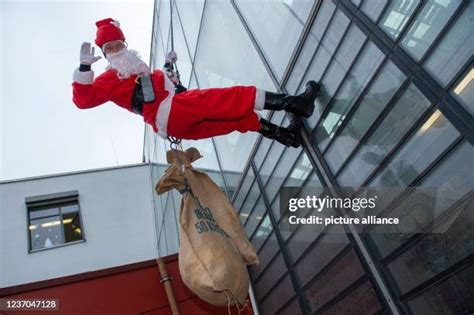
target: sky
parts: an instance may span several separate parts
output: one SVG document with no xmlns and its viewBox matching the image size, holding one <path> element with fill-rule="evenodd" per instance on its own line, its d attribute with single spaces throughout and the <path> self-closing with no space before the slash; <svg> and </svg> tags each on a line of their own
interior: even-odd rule
<svg viewBox="0 0 474 315">
<path fill-rule="evenodd" d="M 129 47 L 138 51 L 145 62 L 149 62 L 153 13 L 153 0 L 125 1 L 110 0 L 88 1 L 57 0 L 53 1 L 10 1 L 0 0 L 0 181 L 37 176 L 138 163 L 142 161 L 144 133 L 144 124 L 141 117 L 111 103 L 88 110 L 79 110 L 72 101 L 72 73 L 79 64 L 79 50 L 83 41 L 94 42 L 96 29 L 95 21 L 110 17 L 119 21 Z M 103 58 L 92 66 L 96 76 L 103 72 L 108 62 Z M 101 54 L 100 49 L 96 47 L 96 55 Z"/>
</svg>

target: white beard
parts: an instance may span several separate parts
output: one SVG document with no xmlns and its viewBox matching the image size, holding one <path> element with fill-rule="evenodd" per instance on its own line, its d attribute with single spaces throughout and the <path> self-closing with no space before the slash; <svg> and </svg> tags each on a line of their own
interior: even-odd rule
<svg viewBox="0 0 474 315">
<path fill-rule="evenodd" d="M 107 59 L 109 63 L 106 69 L 115 69 L 117 72 L 117 76 L 121 79 L 126 79 L 133 75 L 137 75 L 150 74 L 151 72 L 149 68 L 144 61 L 142 61 L 137 51 L 133 50 L 123 49 L 116 53 L 112 53 L 107 55 Z"/>
</svg>

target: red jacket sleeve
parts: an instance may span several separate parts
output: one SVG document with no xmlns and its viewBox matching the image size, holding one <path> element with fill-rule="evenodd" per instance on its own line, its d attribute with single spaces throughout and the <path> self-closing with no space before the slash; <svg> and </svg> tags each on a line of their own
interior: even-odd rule
<svg viewBox="0 0 474 315">
<path fill-rule="evenodd" d="M 89 71 L 85 73 L 80 74 L 82 80 L 76 79 L 77 78 L 76 74 L 78 70 L 76 70 L 74 83 L 72 83 L 73 89 L 73 101 L 79 109 L 83 109 L 92 108 L 105 103 L 110 100 L 112 93 L 117 86 L 117 82 L 118 78 L 112 72 L 108 71 L 99 76 L 90 83 L 83 79 L 84 75 L 92 79 L 93 77 L 93 72 Z"/>
</svg>

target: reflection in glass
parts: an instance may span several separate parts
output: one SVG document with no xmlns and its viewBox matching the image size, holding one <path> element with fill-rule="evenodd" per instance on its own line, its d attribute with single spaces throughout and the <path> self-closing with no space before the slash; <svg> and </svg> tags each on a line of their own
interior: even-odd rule
<svg viewBox="0 0 474 315">
<path fill-rule="evenodd" d="M 334 58 L 332 59 L 328 69 L 322 81 L 322 87 L 321 96 L 318 96 L 315 103 L 316 107 L 314 113 L 308 120 L 309 127 L 313 129 L 317 121 L 320 117 L 324 109 L 340 84 L 345 74 L 354 60 L 357 54 L 364 44 L 366 37 L 360 29 L 356 25 L 352 25 L 346 35 Z M 313 64 L 305 80 L 315 80 L 320 73 L 322 76 L 323 71 L 328 65 L 315 60 L 314 64 L 321 68 L 320 69 L 316 67 L 312 71 Z"/>
<path fill-rule="evenodd" d="M 474 49 L 474 34 L 472 30 L 474 29 L 474 1 L 470 1 L 459 18 L 455 22 L 451 29 L 445 35 L 432 54 L 427 60 L 424 66 L 441 84 L 444 88 L 457 75 L 460 70 L 472 56 Z"/>
<path fill-rule="evenodd" d="M 296 94 L 298 86 L 302 80 L 303 76 L 307 69 L 316 48 L 319 44 L 335 9 L 335 4 L 331 1 L 322 1 L 315 20 L 297 60 L 289 79 L 286 88 L 290 94 Z"/>
<path fill-rule="evenodd" d="M 389 254 L 416 233 L 420 233 L 425 229 L 432 225 L 432 220 L 438 220 L 440 216 L 445 215 L 447 210 L 458 201 L 473 193 L 474 185 L 474 174 L 472 171 L 472 158 L 474 155 L 474 147 L 467 141 L 461 145 L 439 166 L 418 185 L 417 192 L 411 193 L 388 214 L 387 216 L 400 218 L 400 224 L 392 229 L 390 234 L 382 234 L 381 231 L 387 231 L 387 227 L 380 226 L 374 229 L 370 236 L 382 257 L 384 257 Z M 442 227 L 434 226 L 430 232 L 443 233 Z M 424 192 L 436 199 L 428 198 L 424 199 L 420 198 Z M 448 222 L 444 218 L 440 220 Z"/>
<path fill-rule="evenodd" d="M 265 212 L 267 210 L 262 196 L 260 196 L 257 202 L 251 211 L 249 216 L 245 223 L 244 224 L 244 228 L 248 236 L 252 235 L 252 234 L 257 226 L 262 220 L 263 215 Z"/>
<path fill-rule="evenodd" d="M 318 126 L 313 142 L 318 145 L 321 150 L 324 150 L 335 133 L 346 117 L 346 116 L 380 64 L 384 56 L 382 52 L 371 42 L 365 48 L 355 65 L 351 70 L 341 88 L 336 96 L 334 101 L 331 107 Z"/>
<path fill-rule="evenodd" d="M 433 161 L 460 135 L 456 129 L 439 110 L 436 110 L 424 123 L 421 127 L 399 151 L 389 164 L 378 174 L 370 184 L 369 186 L 406 187 Z"/>
<path fill-rule="evenodd" d="M 325 69 L 330 65 L 331 58 L 333 55 L 338 44 L 342 38 L 345 30 L 349 24 L 349 20 L 345 14 L 340 11 L 337 11 L 331 23 L 323 40 L 316 53 L 305 77 L 303 81 L 305 82 L 311 80 L 318 82 L 320 81 Z M 323 89 L 320 96 L 316 100 L 316 108 L 314 113 L 310 119 L 309 122 L 314 119 L 320 117 L 321 112 L 334 94 L 336 87 L 335 82 L 337 79 L 326 74 L 322 82 Z M 299 88 L 304 90 L 304 84 Z M 350 37 L 347 37 L 350 41 Z M 340 78 L 342 77 L 342 72 Z"/>
<path fill-rule="evenodd" d="M 29 230 L 30 232 L 31 246 L 31 250 L 35 250 L 57 246 L 63 244 L 64 242 L 61 229 L 61 216 L 53 216 L 47 218 L 30 220 Z"/>
<path fill-rule="evenodd" d="M 287 1 L 283 0 L 262 0 L 258 1 L 252 0 L 237 0 L 236 2 L 244 17 L 251 29 L 269 61 L 275 71 L 278 78 L 282 77 L 298 39 L 314 3 L 312 0 Z"/>
<path fill-rule="evenodd" d="M 461 3 L 461 0 L 429 0 L 425 5 L 420 13 L 416 18 L 413 24 L 403 38 L 401 44 L 417 61 L 421 59 L 424 54 L 428 49 L 454 12 Z"/>
<path fill-rule="evenodd" d="M 461 205 L 459 210 L 453 213 L 440 224 L 446 226 L 446 232 L 442 233 L 427 233 L 398 257 L 387 265 L 388 269 L 394 278 L 402 294 L 405 293 L 449 268 L 457 262 L 474 253 L 474 235 L 472 229 L 474 225 L 474 212 L 472 211 L 474 204 L 472 197 L 470 203 Z"/>
<path fill-rule="evenodd" d="M 455 87 L 453 91 L 454 96 L 467 108 L 474 117 L 474 82 L 473 84 L 474 78 L 474 68 L 471 68 L 469 71 Z"/>
<path fill-rule="evenodd" d="M 474 266 L 472 263 L 469 267 L 464 268 L 453 274 L 448 278 L 437 283 L 430 287 L 421 294 L 415 296 L 406 303 L 412 314 L 427 314 L 434 315 L 457 314 L 469 314 L 474 308 Z"/>
<path fill-rule="evenodd" d="M 411 84 L 397 102 L 371 136 L 360 147 L 351 161 L 347 164 L 338 177 L 338 180 L 341 186 L 352 187 L 358 187 L 386 156 L 419 117 L 428 107 L 430 103 L 426 97 L 416 88 L 414 84 Z"/>
<path fill-rule="evenodd" d="M 387 0 L 365 0 L 361 8 L 361 9 L 373 22 L 377 22 L 376 21 L 382 12 L 387 2 Z"/>
<path fill-rule="evenodd" d="M 342 164 L 369 128 L 385 107 L 401 85 L 405 78 L 405 76 L 390 60 L 380 72 L 375 82 L 368 92 L 350 120 L 341 133 L 332 144 L 326 154 L 326 159 L 333 172 L 337 172 Z"/>
<path fill-rule="evenodd" d="M 404 28 L 408 20 L 411 16 L 419 3 L 419 0 L 391 0 L 386 12 L 379 23 L 379 25 L 392 39 L 396 39 L 400 34 Z"/>
</svg>

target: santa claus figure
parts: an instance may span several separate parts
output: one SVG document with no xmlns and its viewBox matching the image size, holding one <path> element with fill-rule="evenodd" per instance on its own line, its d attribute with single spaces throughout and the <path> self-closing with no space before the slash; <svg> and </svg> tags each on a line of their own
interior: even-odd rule
<svg viewBox="0 0 474 315">
<path fill-rule="evenodd" d="M 126 47 L 124 35 L 117 21 L 107 18 L 96 23 L 97 31 L 95 42 L 101 49 L 109 64 L 105 72 L 94 79 L 94 73 L 91 69 L 91 65 L 102 57 L 94 55 L 94 50 L 89 43 L 83 43 L 80 52 L 80 67 L 75 70 L 73 78 L 73 102 L 81 109 L 92 108 L 111 101 L 131 112 L 141 115 L 146 123 L 152 126 L 154 131 L 164 138 L 170 136 L 182 139 L 202 139 L 226 134 L 236 131 L 244 133 L 249 131 L 258 132 L 287 146 L 297 147 L 302 144 L 298 124 L 292 122 L 288 128 L 279 127 L 260 117 L 256 111 L 267 110 L 281 110 L 305 117 L 311 116 L 314 110 L 314 102 L 319 88 L 317 82 L 309 81 L 306 85 L 306 91 L 299 95 L 293 96 L 268 92 L 258 89 L 254 86 L 236 86 L 224 88 L 197 89 L 176 93 L 172 77 L 168 77 L 167 72 L 162 70 L 151 70 L 140 58 L 137 52 Z M 172 52 L 167 55 L 167 65 L 176 61 L 176 54 Z"/>
</svg>

